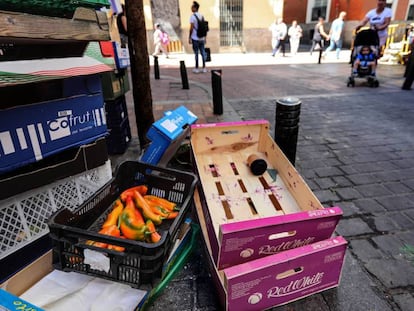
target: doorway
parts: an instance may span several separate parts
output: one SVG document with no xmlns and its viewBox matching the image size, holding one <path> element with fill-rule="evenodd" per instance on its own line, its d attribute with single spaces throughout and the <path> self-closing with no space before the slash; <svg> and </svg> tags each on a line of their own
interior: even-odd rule
<svg viewBox="0 0 414 311">
<path fill-rule="evenodd" d="M 220 47 L 243 47 L 243 0 L 220 0 Z"/>
</svg>

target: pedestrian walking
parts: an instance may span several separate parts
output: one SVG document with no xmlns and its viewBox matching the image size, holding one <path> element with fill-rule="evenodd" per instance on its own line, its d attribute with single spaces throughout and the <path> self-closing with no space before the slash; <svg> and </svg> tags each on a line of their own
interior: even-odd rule
<svg viewBox="0 0 414 311">
<path fill-rule="evenodd" d="M 336 58 L 339 59 L 341 48 L 342 50 L 343 35 L 344 21 L 346 14 L 346 12 L 342 11 L 341 13 L 340 11 L 338 18 L 335 19 L 332 23 L 329 33 L 330 44 L 325 51 L 323 55 L 324 56 L 326 56 L 329 51 L 331 51 L 336 48 Z"/>
<path fill-rule="evenodd" d="M 386 0 L 377 0 L 377 7 L 369 11 L 361 22 L 357 25 L 356 30 L 357 31 L 364 26 L 369 22 L 372 29 L 376 30 L 378 35 L 380 48 L 379 54 L 380 58 L 383 54 L 383 51 L 385 47 L 388 34 L 388 27 L 391 21 L 392 15 L 392 10 L 386 6 Z"/>
<path fill-rule="evenodd" d="M 199 66 L 199 52 L 202 60 L 202 67 L 201 72 L 205 73 L 207 72 L 206 65 L 206 51 L 205 53 L 206 36 L 198 36 L 198 30 L 202 21 L 204 21 L 203 15 L 199 13 L 199 8 L 200 6 L 198 2 L 194 1 L 191 7 L 192 14 L 190 18 L 189 42 L 192 46 L 195 57 L 195 68 L 193 69 L 193 73 L 200 73 Z"/>
<path fill-rule="evenodd" d="M 169 42 L 168 34 L 164 31 L 162 29 L 160 24 L 158 23 L 157 22 L 154 26 L 155 30 L 153 34 L 153 38 L 154 50 L 153 54 L 152 54 L 154 57 L 159 55 L 161 51 L 168 59 L 169 56 L 167 48 L 167 46 Z"/>
<path fill-rule="evenodd" d="M 324 28 L 324 24 L 325 20 L 324 17 L 319 17 L 317 23 L 314 28 L 314 32 L 312 40 L 312 45 L 310 51 L 311 56 L 313 54 L 312 53 L 315 49 L 319 51 L 323 50 L 325 40 L 329 40 L 329 35 L 325 32 Z"/>
<path fill-rule="evenodd" d="M 269 29 L 272 33 L 272 56 L 278 55 L 277 54 L 281 51 L 282 51 L 282 55 L 285 56 L 285 43 L 287 36 L 287 27 L 282 18 L 278 18 L 269 28 Z"/>
<path fill-rule="evenodd" d="M 296 20 L 293 20 L 291 25 L 289 28 L 288 33 L 290 45 L 290 51 L 292 55 L 296 55 L 298 51 L 300 43 L 300 40 L 303 34 L 303 31 L 300 25 L 298 25 Z"/>
</svg>

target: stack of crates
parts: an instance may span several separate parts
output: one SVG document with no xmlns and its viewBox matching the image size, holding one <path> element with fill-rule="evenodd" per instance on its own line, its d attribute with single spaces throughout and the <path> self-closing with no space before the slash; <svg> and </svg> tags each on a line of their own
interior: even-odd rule
<svg viewBox="0 0 414 311">
<path fill-rule="evenodd" d="M 125 93 L 129 91 L 129 85 L 128 74 L 125 70 L 113 71 L 102 73 L 101 78 L 102 83 L 108 132 L 107 140 L 108 154 L 121 154 L 125 152 L 131 139 L 131 131 L 129 122 L 126 98 Z"/>
<path fill-rule="evenodd" d="M 103 98 L 99 75 L 95 74 L 34 82 L 28 79 L 27 83 L 0 86 L 0 90 L 6 95 L 0 101 L 0 233 L 0 283 L 51 248 L 46 221 L 51 214 L 63 207 L 77 207 L 91 196 L 112 177 L 105 139 L 107 132 Z M 38 65 L 37 60 L 32 60 L 29 65 Z"/>
</svg>

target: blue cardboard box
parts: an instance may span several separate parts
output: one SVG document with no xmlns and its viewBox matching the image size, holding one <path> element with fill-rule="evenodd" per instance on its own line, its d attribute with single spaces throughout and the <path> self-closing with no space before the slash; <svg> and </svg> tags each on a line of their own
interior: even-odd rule
<svg viewBox="0 0 414 311">
<path fill-rule="evenodd" d="M 127 45 L 124 46 L 119 42 L 114 41 L 113 44 L 115 55 L 115 60 L 116 68 L 119 69 L 124 69 L 130 66 L 130 57 L 128 47 Z"/>
<path fill-rule="evenodd" d="M 33 305 L 32 304 L 1 289 L 0 290 L 0 310 L 8 310 L 13 311 L 18 310 L 33 311 L 41 311 L 44 310 L 40 308 Z"/>
<path fill-rule="evenodd" d="M 195 115 L 184 106 L 180 106 L 174 110 L 165 112 L 165 116 L 153 124 L 146 134 L 147 138 L 151 140 L 151 143 L 142 156 L 140 160 L 143 162 L 155 165 L 160 164 L 165 164 L 169 159 L 168 157 L 173 155 L 176 150 L 188 131 L 189 126 L 197 121 L 197 116 Z"/>
<path fill-rule="evenodd" d="M 0 174 L 40 160 L 46 157 L 69 148 L 79 146 L 94 141 L 98 138 L 106 135 L 107 131 L 102 92 L 93 94 L 80 95 L 27 105 L 13 107 L 8 109 L 0 110 Z"/>
</svg>

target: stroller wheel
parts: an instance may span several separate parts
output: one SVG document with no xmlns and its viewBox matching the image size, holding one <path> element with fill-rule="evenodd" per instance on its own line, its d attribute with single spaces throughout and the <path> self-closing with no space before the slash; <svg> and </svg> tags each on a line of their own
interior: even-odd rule
<svg viewBox="0 0 414 311">
<path fill-rule="evenodd" d="M 352 76 L 348 78 L 347 87 L 351 86 L 354 87 L 355 85 L 355 80 Z"/>
<path fill-rule="evenodd" d="M 375 87 L 375 82 L 376 80 L 372 77 L 368 77 L 367 82 L 368 82 L 368 86 L 371 87 Z"/>
<path fill-rule="evenodd" d="M 376 79 L 373 83 L 373 87 L 377 88 L 378 86 L 379 88 L 379 81 L 377 80 Z"/>
</svg>

